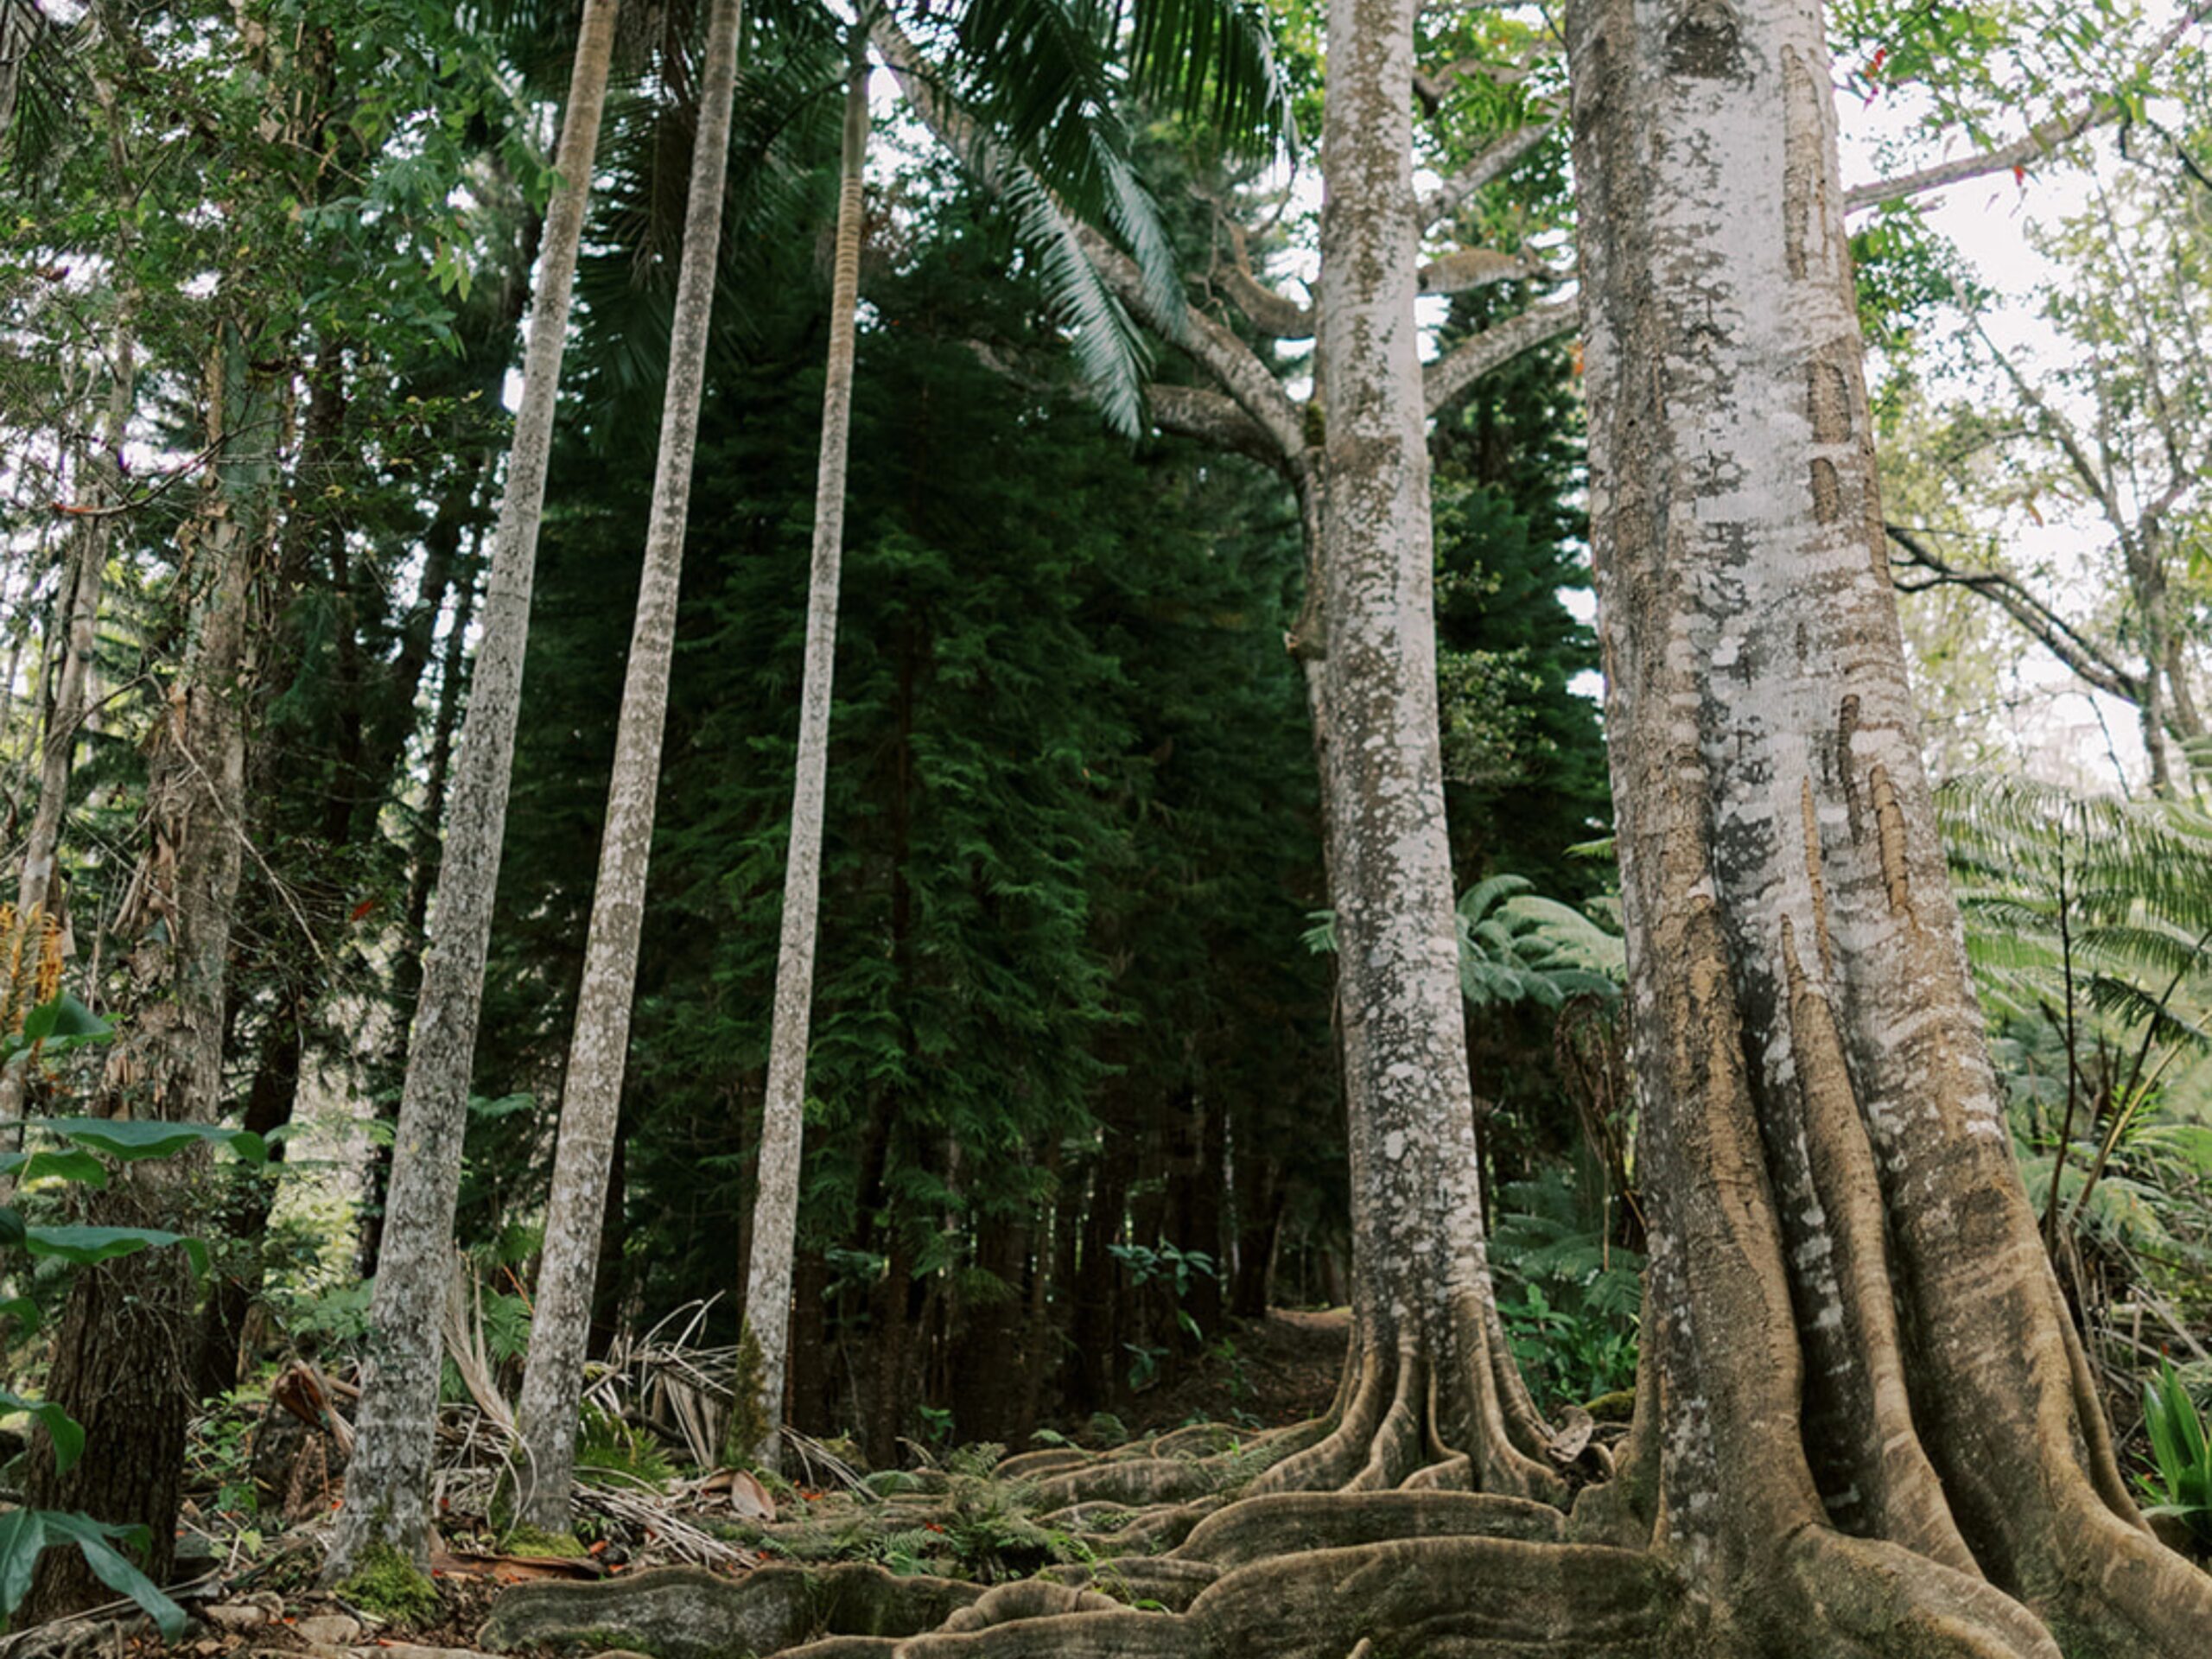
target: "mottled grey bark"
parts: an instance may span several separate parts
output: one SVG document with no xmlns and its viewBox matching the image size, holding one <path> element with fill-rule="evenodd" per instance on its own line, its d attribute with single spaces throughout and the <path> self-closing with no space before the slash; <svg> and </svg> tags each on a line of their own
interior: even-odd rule
<svg viewBox="0 0 2212 1659">
<path fill-rule="evenodd" d="M 1319 737 L 1351 1154 L 1355 1268 L 1353 1371 L 1335 1433 L 1270 1472 L 1262 1484 L 1395 1486 L 1420 1472 L 1423 1482 L 1540 1495 L 1559 1490 L 1558 1477 L 1532 1457 L 1537 1430 L 1505 1357 L 1493 1351 L 1494 1317 L 1478 1190 L 1438 728 L 1427 404 L 1414 310 L 1421 226 L 1412 174 L 1413 0 L 1344 0 L 1331 9 L 1317 341 L 1323 436 L 1319 521 L 1322 631 L 1315 715 Z"/>
<path fill-rule="evenodd" d="M 836 238 L 794 791 L 746 1308 L 761 1356 L 760 1420 L 766 1428 L 754 1458 L 764 1468 L 777 1468 L 780 1446 L 817 924 L 830 715 L 831 709 L 863 207 L 863 174 L 868 122 L 866 24 L 855 29 L 845 114 L 842 179 Z"/>
<path fill-rule="evenodd" d="M 689 499 L 705 379 L 737 63 L 741 0 L 715 0 L 710 18 L 671 344 L 656 478 L 611 775 L 601 857 L 572 1037 L 518 1420 L 522 1445 L 520 1519 L 550 1534 L 568 1531 L 578 1412 L 608 1175 L 619 1113 L 649 867 Z"/>
<path fill-rule="evenodd" d="M 618 0 L 586 0 L 556 162 L 561 179 L 550 208 L 524 360 L 524 383 L 483 609 L 483 626 L 463 727 L 429 951 L 414 1022 L 395 1147 L 354 1452 L 326 1575 L 342 1578 L 372 1545 L 387 1545 L 418 1564 L 429 1558 L 428 1486 L 441 1368 L 440 1332 L 469 1083 L 501 845 L 525 648 L 536 549 L 575 270 L 605 95 Z"/>
<path fill-rule="evenodd" d="M 2212 1627 L 2212 1582 L 2154 1542 L 2136 1515 L 2019 1181 L 1968 978 L 1918 742 L 1888 575 L 1837 163 L 1829 63 L 1818 0 L 1573 0 L 1568 8 L 1592 439 L 1591 496 L 1642 1109 L 1639 1162 L 1654 1228 L 1637 1446 L 1653 1462 L 1607 1500 L 1627 1535 L 1657 1545 L 1701 1588 L 1732 1645 L 1789 1655 L 2191 1655 Z"/>
</svg>

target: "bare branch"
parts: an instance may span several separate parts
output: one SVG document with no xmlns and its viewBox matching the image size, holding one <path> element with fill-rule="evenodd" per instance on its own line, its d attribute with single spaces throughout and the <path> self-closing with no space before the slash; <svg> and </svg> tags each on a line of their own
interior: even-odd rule
<svg viewBox="0 0 2212 1659">
<path fill-rule="evenodd" d="M 1145 401 L 1153 421 L 1161 430 L 1197 439 L 1216 448 L 1246 455 L 1280 472 L 1286 469 L 1287 458 L 1272 435 L 1250 418 L 1231 397 L 1207 388 L 1154 383 L 1146 386 Z"/>
<path fill-rule="evenodd" d="M 1471 194 L 1496 180 L 1538 147 L 1560 123 L 1556 118 L 1514 130 L 1487 146 L 1423 200 L 1419 209 L 1421 224 L 1432 230 L 1454 213 Z"/>
<path fill-rule="evenodd" d="M 1894 581 L 1904 592 L 1923 591 L 1938 586 L 1953 586 L 1972 592 L 1998 606 L 2075 675 L 2095 689 L 2133 705 L 2141 703 L 2144 683 L 2094 642 L 2087 639 L 2009 575 L 2000 571 L 1965 571 L 1942 559 L 1915 532 L 1893 524 L 1884 526 L 1890 540 L 1907 556 L 1891 558 Z M 1895 571 L 1916 568 L 1929 573 L 1926 581 L 1912 583 L 1896 577 Z"/>
<path fill-rule="evenodd" d="M 2025 165 L 2045 156 L 2088 130 L 2118 120 L 2125 112 L 2124 101 L 2109 92 L 2090 94 L 2080 105 L 2040 123 L 2012 143 L 1893 178 L 1853 186 L 1846 194 L 1847 213 L 1916 195 Z M 2156 65 L 2190 28 L 2212 11 L 2212 0 L 2194 0 L 2182 16 L 2161 35 L 2133 72 L 2138 77 Z"/>
<path fill-rule="evenodd" d="M 1572 298 L 1536 305 L 1463 341 L 1424 369 L 1425 411 L 1433 416 L 1480 378 L 1521 353 L 1575 330 L 1580 320 L 1580 300 Z"/>
</svg>

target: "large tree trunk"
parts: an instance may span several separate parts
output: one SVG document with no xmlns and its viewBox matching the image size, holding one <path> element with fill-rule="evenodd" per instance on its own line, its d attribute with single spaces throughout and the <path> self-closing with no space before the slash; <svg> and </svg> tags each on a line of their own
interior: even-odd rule
<svg viewBox="0 0 2212 1659">
<path fill-rule="evenodd" d="M 1751 1647 L 1775 1654 L 2200 1654 L 2212 1627 L 2212 1582 L 2153 1541 L 2127 1500 L 2090 1379 L 2023 1194 L 1968 981 L 1919 749 L 1888 579 L 1837 167 L 1829 62 L 1816 0 L 1573 0 L 1569 6 L 1592 436 L 1592 501 L 1641 1091 L 1640 1179 L 1655 1224 L 1639 1444 L 1657 1459 L 1656 1483 L 1626 1482 L 1618 1496 Z"/>
<path fill-rule="evenodd" d="M 619 1114 L 648 874 L 688 508 L 716 280 L 738 50 L 740 0 L 716 0 L 710 19 L 671 345 L 656 479 L 637 608 L 620 714 L 601 853 L 574 1024 L 518 1421 L 523 1449 L 519 1516 L 528 1525 L 555 1535 L 567 1532 L 580 1395 L 589 1333 L 607 1185 Z"/>
<path fill-rule="evenodd" d="M 525 648 L 534 563 L 574 276 L 609 69 L 618 0 L 586 0 L 556 163 L 561 177 L 549 214 L 516 426 L 467 712 L 465 718 L 430 950 L 412 1032 L 388 1197 L 356 1446 L 327 1573 L 341 1579 L 372 1545 L 387 1545 L 420 1565 L 429 1559 L 428 1486 L 441 1363 L 439 1319 L 443 1306 L 469 1082 L 498 872 Z"/>
<path fill-rule="evenodd" d="M 843 135 L 842 175 L 836 243 L 830 337 L 825 386 L 795 783 L 746 1308 L 761 1356 L 760 1418 L 766 1430 L 755 1457 L 763 1467 L 775 1469 L 779 1457 L 809 1035 L 850 415 L 868 123 L 866 22 L 855 27 Z"/>
<path fill-rule="evenodd" d="M 212 1122 L 219 1116 L 227 956 L 244 853 L 245 709 L 252 586 L 269 550 L 276 495 L 277 387 L 251 363 L 268 349 L 225 320 L 209 368 L 210 452 L 221 454 L 184 537 L 185 657 L 153 736 L 140 859 L 114 930 L 126 945 L 122 1033 L 108 1058 L 98 1110 L 107 1116 Z M 41 1450 L 26 1484 L 27 1503 L 149 1527 L 146 1570 L 159 1580 L 172 1559 L 192 1380 L 193 1275 L 180 1251 L 162 1248 L 79 1271 L 60 1322 L 45 1391 L 85 1427 L 87 1454 L 64 1477 Z M 190 1160 L 128 1166 L 94 1203 L 92 1220 L 189 1231 Z M 44 1554 L 22 1616 L 33 1623 L 96 1604 L 109 1595 L 73 1550 Z"/>
<path fill-rule="evenodd" d="M 1334 921 L 1352 1173 L 1355 1331 L 1335 1424 L 1325 1439 L 1267 1472 L 1262 1487 L 1331 1484 L 1392 1488 L 1419 1473 L 1424 1482 L 1538 1496 L 1560 1491 L 1558 1477 L 1533 1456 L 1544 1436 L 1507 1355 L 1500 1351 L 1472 1164 L 1472 1117 L 1443 801 L 1435 675 L 1431 510 L 1414 296 L 1419 251 L 1410 142 L 1414 0 L 1350 0 L 1331 8 L 1317 353 L 1325 432 L 1319 516 L 1322 632 L 1316 712 Z"/>
</svg>

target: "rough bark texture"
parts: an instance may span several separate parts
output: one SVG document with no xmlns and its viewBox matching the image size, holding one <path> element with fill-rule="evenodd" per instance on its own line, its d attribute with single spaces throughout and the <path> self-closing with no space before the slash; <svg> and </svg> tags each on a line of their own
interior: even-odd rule
<svg viewBox="0 0 2212 1659">
<path fill-rule="evenodd" d="M 610 779 L 607 811 L 568 1066 L 518 1421 L 522 1441 L 520 1518 L 529 1525 L 556 1535 L 568 1531 L 580 1392 L 589 1335 L 606 1192 L 619 1114 L 645 896 L 689 501 L 717 270 L 738 48 L 740 0 L 716 0 L 710 20 L 673 323 L 653 499 Z"/>
<path fill-rule="evenodd" d="M 108 1058 L 97 1109 L 104 1116 L 208 1122 L 219 1116 L 226 968 L 244 851 L 245 701 L 251 595 L 270 544 L 276 475 L 276 386 L 250 363 L 267 347 L 225 321 L 211 357 L 207 399 L 210 449 L 221 454 L 181 540 L 186 653 L 152 739 L 140 856 L 114 926 L 129 980 L 117 1000 L 125 1020 Z M 61 1319 L 44 1389 L 85 1427 L 88 1453 L 64 1477 L 41 1447 L 26 1483 L 26 1503 L 150 1528 L 147 1570 L 159 1579 L 172 1558 L 191 1383 L 193 1277 L 180 1251 L 151 1249 L 77 1274 Z M 191 1159 L 130 1165 L 95 1201 L 98 1223 L 186 1230 Z M 33 1623 L 100 1602 L 110 1595 L 74 1551 L 46 1553 L 21 1616 Z"/>
<path fill-rule="evenodd" d="M 1920 753 L 1889 585 L 1837 169 L 1829 66 L 1817 0 L 1575 0 L 1567 11 L 1582 224 L 1593 518 L 1642 1105 L 1640 1165 L 1654 1219 L 1645 1427 L 1658 1476 L 1614 1497 L 1709 1594 L 1718 1627 L 1754 1649 L 1778 1654 L 2180 1655 L 2200 1652 L 2212 1622 L 2212 1582 L 2155 1543 L 2133 1512 L 2017 1173 L 1967 974 Z"/>
<path fill-rule="evenodd" d="M 1414 307 L 1420 245 L 1411 164 L 1412 0 L 1349 0 L 1331 9 L 1318 314 L 1321 405 L 1325 414 L 1319 550 L 1325 632 L 1316 697 L 1352 1168 L 1355 1335 L 1335 1431 L 1263 1477 L 1263 1485 L 1395 1486 L 1409 1478 L 1532 1495 L 1559 1490 L 1557 1476 L 1530 1456 L 1541 1436 L 1508 1362 L 1491 1350 L 1494 1318 L 1478 1196 L 1438 729 L 1426 405 Z"/>
<path fill-rule="evenodd" d="M 842 184 L 836 241 L 830 338 L 828 354 L 795 781 L 746 1309 L 762 1355 L 760 1415 L 766 1430 L 755 1459 L 769 1470 L 778 1466 L 783 1416 L 805 1083 L 839 588 L 863 205 L 863 173 L 868 122 L 865 25 L 855 29 L 844 129 Z"/>
<path fill-rule="evenodd" d="M 327 1571 L 342 1578 L 371 1544 L 385 1543 L 419 1563 L 428 1560 L 428 1484 L 441 1365 L 440 1336 L 469 1079 L 498 871 L 526 640 L 535 555 L 573 279 L 604 99 L 618 0 L 586 0 L 556 164 L 562 178 L 550 207 L 524 361 L 524 385 L 483 611 L 483 627 L 462 733 L 433 932 L 413 1027 L 387 1203 L 355 1452 Z"/>
</svg>

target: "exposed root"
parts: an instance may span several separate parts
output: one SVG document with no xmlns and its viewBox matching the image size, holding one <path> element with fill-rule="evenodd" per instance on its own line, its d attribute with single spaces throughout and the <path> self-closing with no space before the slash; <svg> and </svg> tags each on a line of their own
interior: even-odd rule
<svg viewBox="0 0 2212 1659">
<path fill-rule="evenodd" d="M 1088 1466 L 1094 1461 L 1093 1455 L 1076 1447 L 1051 1447 L 1011 1456 L 997 1465 L 993 1473 L 1001 1479 L 1021 1481 L 1037 1479 Z"/>
<path fill-rule="evenodd" d="M 1551 1648 L 1580 1659 L 1650 1659 L 1669 1631 L 1675 1599 L 1671 1580 L 1651 1556 L 1639 1552 L 1492 1538 L 1433 1537 L 1400 1540 L 1265 1560 L 1230 1573 L 1194 1603 L 1189 1618 L 1205 1628 L 1216 1654 L 1280 1656 L 1281 1659 L 1340 1659 L 1364 1639 L 1383 1652 L 1420 1654 L 1426 1659 L 1492 1659 L 1503 1653 L 1535 1653 Z"/>
<path fill-rule="evenodd" d="M 2062 1511 L 2058 1522 L 2067 1577 L 2059 1586 L 2026 1587 L 2026 1592 L 2056 1630 L 2071 1642 L 2078 1635 L 2085 1649 L 2164 1659 L 2193 1659 L 2212 1649 L 2212 1578 L 2141 1529 L 2107 1510 L 2084 1482 L 2078 1501 Z"/>
<path fill-rule="evenodd" d="M 1174 1559 L 1233 1568 L 1287 1555 L 1402 1540 L 1442 1537 L 1497 1537 L 1535 1542 L 1563 1542 L 1566 1517 L 1548 1505 L 1495 1494 L 1396 1491 L 1353 1495 L 1285 1493 L 1251 1497 L 1219 1511 L 1199 1524 L 1175 1553 Z"/>
<path fill-rule="evenodd" d="M 1185 1616 L 1118 1611 L 1110 1612 L 1077 1613 L 1007 1623 L 975 1632 L 937 1632 L 901 1643 L 892 1650 L 895 1659 L 1029 1659 L 1030 1656 L 1050 1656 L 1052 1659 L 1212 1659 L 1202 1632 Z"/>
<path fill-rule="evenodd" d="M 1039 1501 L 1055 1510 L 1083 1503 L 1110 1502 L 1138 1506 L 1186 1501 L 1218 1491 L 1226 1478 L 1224 1470 L 1215 1463 L 1160 1458 L 1098 1463 L 1037 1482 Z"/>
<path fill-rule="evenodd" d="M 673 1568 L 601 1582 L 531 1583 L 515 1586 L 500 1597 L 479 1639 L 495 1651 L 542 1648 L 590 1637 L 602 1645 L 642 1649 L 670 1659 L 715 1659 L 734 1651 L 779 1652 L 824 1634 L 903 1637 L 930 1630 L 985 1593 L 982 1586 L 951 1580 L 896 1576 L 872 1563 L 846 1563 L 813 1569 L 780 1566 L 762 1567 L 736 1580 L 699 1568 Z"/>
<path fill-rule="evenodd" d="M 1785 1547 L 1783 1593 L 1765 1598 L 1752 1591 L 1746 1600 L 1772 1651 L 1883 1659 L 2063 1659 L 2059 1647 L 2040 1620 L 2024 1606 L 1983 1580 L 1894 1544 L 1847 1536 L 1825 1528 L 1808 1528 Z"/>
</svg>

